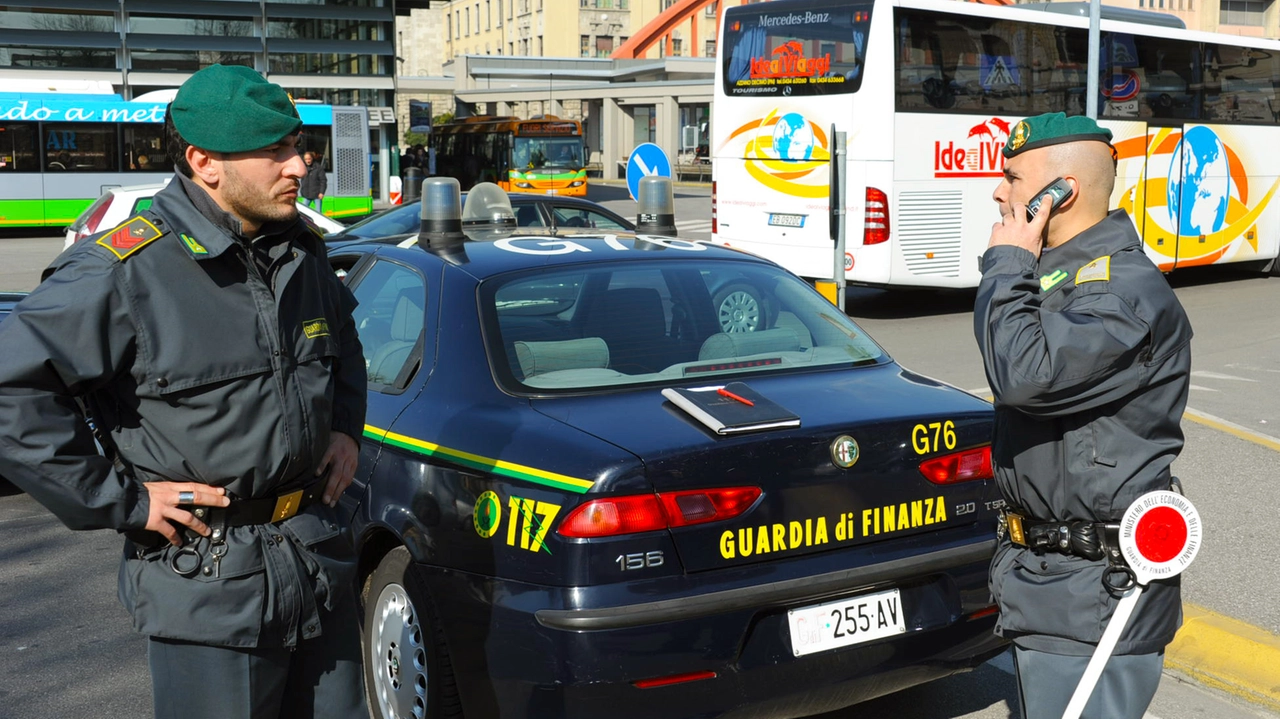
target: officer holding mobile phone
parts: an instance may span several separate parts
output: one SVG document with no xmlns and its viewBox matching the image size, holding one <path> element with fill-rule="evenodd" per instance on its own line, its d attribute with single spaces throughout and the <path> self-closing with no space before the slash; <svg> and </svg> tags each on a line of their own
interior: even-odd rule
<svg viewBox="0 0 1280 719">
<path fill-rule="evenodd" d="M 1013 641 L 1023 714 L 1028 719 L 1059 719 L 1117 603 L 1124 567 L 1111 552 L 1125 508 L 1144 493 L 1171 488 L 1170 466 L 1184 444 L 1180 424 L 1189 388 L 1191 324 L 1157 267 L 1147 257 L 1130 217 L 1122 210 L 1108 211 L 1117 168 L 1111 133 L 1090 119 L 1054 113 L 1025 119 L 1015 126 L 1004 148 L 1004 177 L 993 195 L 1002 213 L 981 261 L 982 278 L 976 298 L 974 328 L 997 411 L 992 460 L 1006 506 L 1001 518 L 1001 537 L 991 568 L 990 588 L 1001 610 L 997 632 Z M 1083 715 L 1096 719 L 1141 719 L 1158 686 L 1165 649 L 1180 624 L 1179 581 L 1154 581 L 1142 597 Z"/>
</svg>

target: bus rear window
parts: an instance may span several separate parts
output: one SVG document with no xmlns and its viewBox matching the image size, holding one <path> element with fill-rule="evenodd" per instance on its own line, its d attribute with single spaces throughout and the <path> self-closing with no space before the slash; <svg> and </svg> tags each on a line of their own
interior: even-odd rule
<svg viewBox="0 0 1280 719">
<path fill-rule="evenodd" d="M 787 95 L 796 96 L 853 93 L 861 86 L 872 3 L 790 2 L 769 2 L 726 9 L 722 56 L 724 90 L 727 96 Z"/>
</svg>

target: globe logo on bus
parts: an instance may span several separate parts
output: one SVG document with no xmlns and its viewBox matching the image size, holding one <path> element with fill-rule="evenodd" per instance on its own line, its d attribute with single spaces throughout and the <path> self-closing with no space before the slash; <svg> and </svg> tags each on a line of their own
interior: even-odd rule
<svg viewBox="0 0 1280 719">
<path fill-rule="evenodd" d="M 1185 236 L 1206 235 L 1220 231 L 1225 223 L 1231 188 L 1230 170 L 1225 146 L 1217 135 L 1207 127 L 1199 126 L 1187 130 L 1172 156 L 1169 174 L 1167 205 L 1171 221 L 1178 226 L 1178 233 Z"/>
<path fill-rule="evenodd" d="M 796 160 L 809 160 L 813 152 L 815 141 L 813 132 L 809 124 L 801 114 L 792 112 L 781 116 L 778 120 L 773 133 L 773 149 L 779 159 Z"/>
</svg>

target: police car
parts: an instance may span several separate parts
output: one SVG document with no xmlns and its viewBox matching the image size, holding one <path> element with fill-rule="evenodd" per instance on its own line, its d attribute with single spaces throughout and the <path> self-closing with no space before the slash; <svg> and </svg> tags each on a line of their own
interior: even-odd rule
<svg viewBox="0 0 1280 719">
<path fill-rule="evenodd" d="M 369 702 L 376 717 L 795 717 L 824 712 L 972 667 L 1001 650 L 986 582 L 999 496 L 990 477 L 991 405 L 896 364 L 865 332 L 803 282 L 770 262 L 727 248 L 647 234 L 521 236 L 510 231 L 458 233 L 455 212 L 448 222 L 423 218 L 424 233 L 399 243 L 352 244 L 333 250 L 331 259 L 360 302 L 355 314 L 368 366 L 369 404 L 357 478 L 342 500 L 359 557 L 364 608 L 363 635 Z M 714 286 L 752 287 L 762 312 L 755 326 L 724 325 L 713 302 Z"/>
</svg>

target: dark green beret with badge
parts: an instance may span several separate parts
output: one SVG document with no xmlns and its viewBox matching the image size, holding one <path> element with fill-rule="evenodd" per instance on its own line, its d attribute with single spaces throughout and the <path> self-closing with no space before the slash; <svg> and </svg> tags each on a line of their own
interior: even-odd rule
<svg viewBox="0 0 1280 719">
<path fill-rule="evenodd" d="M 177 131 L 187 143 L 205 150 L 227 153 L 245 152 L 267 147 L 300 130 L 302 122 L 293 101 L 283 88 L 266 80 L 257 72 L 249 67 L 214 64 L 192 75 L 179 89 L 169 109 Z"/>
<path fill-rule="evenodd" d="M 1062 112 L 1044 114 L 1024 119 L 1017 123 L 1010 134 L 1002 151 L 1004 158 L 1010 158 L 1029 150 L 1047 146 L 1071 142 L 1092 140 L 1110 144 L 1112 137 L 1111 131 L 1101 127 L 1093 119 L 1083 116 L 1067 116 Z"/>
</svg>

